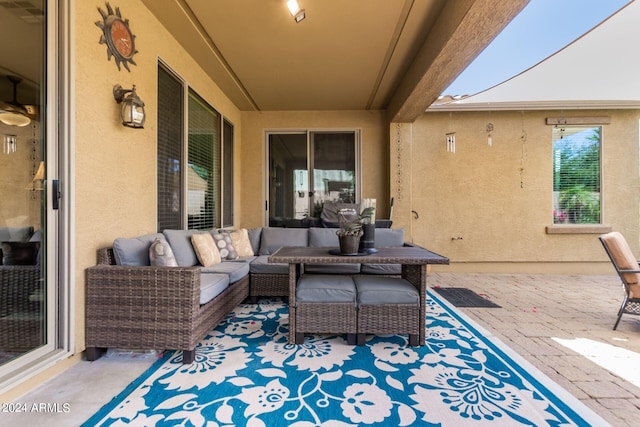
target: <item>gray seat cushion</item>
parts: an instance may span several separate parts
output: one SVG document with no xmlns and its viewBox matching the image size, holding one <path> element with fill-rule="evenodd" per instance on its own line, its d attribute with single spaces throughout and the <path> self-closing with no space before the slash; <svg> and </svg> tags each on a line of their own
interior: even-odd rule
<svg viewBox="0 0 640 427">
<path fill-rule="evenodd" d="M 300 229 L 269 227 L 262 228 L 259 255 L 268 255 L 272 254 L 280 248 L 284 246 L 295 246 L 299 247 L 308 245 L 308 229 Z"/>
<path fill-rule="evenodd" d="M 128 266 L 150 266 L 149 248 L 156 238 L 164 239 L 163 235 L 159 233 L 154 233 L 134 238 L 115 238 L 113 245 L 113 250 L 115 259 L 117 265 Z"/>
<path fill-rule="evenodd" d="M 240 262 L 249 264 L 253 262 L 253 261 L 257 259 L 257 256 L 247 256 L 245 257 L 240 257 L 233 260 L 229 260 L 229 262 Z"/>
<path fill-rule="evenodd" d="M 202 267 L 200 272 L 205 273 L 202 275 L 207 275 L 212 273 L 216 273 L 225 274 L 229 275 L 229 279 L 230 283 L 234 283 L 246 276 L 249 272 L 250 269 L 249 264 L 242 262 L 224 261 L 208 267 Z"/>
<path fill-rule="evenodd" d="M 289 274 L 289 264 L 283 263 L 269 263 L 268 261 L 269 255 L 259 255 L 254 261 L 249 264 L 251 274 Z"/>
<path fill-rule="evenodd" d="M 404 279 L 392 277 L 372 276 L 363 275 L 354 277 L 354 281 L 357 289 L 358 297 L 358 305 L 398 304 L 414 304 L 419 305 L 420 298 L 417 289 L 410 283 Z"/>
<path fill-rule="evenodd" d="M 212 274 L 201 274 L 200 293 L 200 304 L 202 305 L 207 303 L 222 293 L 229 285 L 229 276 L 226 274 Z"/>
<path fill-rule="evenodd" d="M 356 288 L 353 280 L 351 276 L 339 275 L 312 275 L 306 274 L 301 276 L 297 284 L 296 295 L 297 301 L 301 303 L 327 303 L 350 302 L 356 303 Z"/>
</svg>

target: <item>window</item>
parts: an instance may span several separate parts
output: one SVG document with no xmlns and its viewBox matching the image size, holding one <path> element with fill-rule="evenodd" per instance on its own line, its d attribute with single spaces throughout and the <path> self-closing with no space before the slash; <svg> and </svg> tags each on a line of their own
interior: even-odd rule
<svg viewBox="0 0 640 427">
<path fill-rule="evenodd" d="M 598 126 L 555 126 L 553 130 L 553 210 L 554 224 L 599 224 L 601 220 L 601 172 L 600 161 L 602 128 Z"/>
<path fill-rule="evenodd" d="M 221 180 L 220 154 L 221 148 L 221 116 L 190 88 L 189 90 L 188 107 L 189 111 L 188 128 L 188 167 L 187 171 L 188 203 L 188 229 L 209 229 L 220 226 Z"/>
<path fill-rule="evenodd" d="M 157 228 L 159 232 L 168 229 L 182 229 L 183 223 L 181 206 L 182 196 L 182 170 L 183 134 L 182 130 L 183 122 L 183 87 L 181 81 L 160 64 L 158 71 L 158 112 L 157 159 Z"/>
<path fill-rule="evenodd" d="M 228 121 L 224 119 L 223 126 L 223 199 L 222 203 L 223 213 L 223 227 L 228 227 L 234 225 L 234 217 L 233 213 L 234 201 L 233 186 L 234 178 L 234 126 Z"/>
<path fill-rule="evenodd" d="M 222 179 L 223 161 L 222 116 L 201 97 L 162 64 L 159 64 L 158 83 L 158 136 L 157 159 L 157 203 L 158 231 L 169 229 L 210 229 L 220 227 L 223 221 L 222 215 L 223 191 L 225 196 L 224 203 L 229 203 L 224 219 L 224 226 L 233 225 L 233 179 L 233 126 L 225 121 L 224 156 L 225 181 L 223 186 Z"/>
</svg>

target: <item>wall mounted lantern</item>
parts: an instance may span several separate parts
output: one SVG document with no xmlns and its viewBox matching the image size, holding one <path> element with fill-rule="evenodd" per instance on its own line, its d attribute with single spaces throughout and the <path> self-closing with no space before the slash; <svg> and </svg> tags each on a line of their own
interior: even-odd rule
<svg viewBox="0 0 640 427">
<path fill-rule="evenodd" d="M 305 19 L 306 15 L 305 10 L 300 8 L 297 2 L 297 0 L 290 0 L 288 1 L 287 2 L 287 6 L 296 23 L 298 23 Z"/>
<path fill-rule="evenodd" d="M 122 125 L 135 128 L 143 128 L 145 116 L 144 102 L 137 96 L 135 84 L 131 89 L 124 89 L 121 85 L 116 84 L 113 89 L 114 97 L 117 103 L 122 103 L 121 114 Z"/>
</svg>

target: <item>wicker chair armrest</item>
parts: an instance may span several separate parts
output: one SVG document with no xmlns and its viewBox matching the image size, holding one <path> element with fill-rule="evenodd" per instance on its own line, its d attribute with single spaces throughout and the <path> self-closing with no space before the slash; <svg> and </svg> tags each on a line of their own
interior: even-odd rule
<svg viewBox="0 0 640 427">
<path fill-rule="evenodd" d="M 86 269 L 87 299 L 108 294 L 111 297 L 124 297 L 135 300 L 139 300 L 141 304 L 165 305 L 169 307 L 173 305 L 188 302 L 194 307 L 199 307 L 200 291 L 200 282 L 201 272 L 199 267 L 132 266 L 96 265 Z"/>
</svg>

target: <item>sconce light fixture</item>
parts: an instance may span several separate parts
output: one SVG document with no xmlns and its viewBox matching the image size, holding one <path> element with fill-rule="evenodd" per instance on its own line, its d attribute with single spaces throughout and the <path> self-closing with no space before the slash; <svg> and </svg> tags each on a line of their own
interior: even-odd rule
<svg viewBox="0 0 640 427">
<path fill-rule="evenodd" d="M 135 84 L 131 89 L 124 89 L 121 85 L 116 84 L 113 89 L 114 97 L 117 103 L 122 103 L 121 114 L 122 125 L 135 128 L 143 128 L 145 120 L 145 115 L 144 102 L 137 96 Z"/>
<path fill-rule="evenodd" d="M 297 2 L 297 0 L 288 0 L 287 2 L 287 6 L 296 23 L 300 22 L 306 18 L 305 10 L 300 8 Z"/>
</svg>

